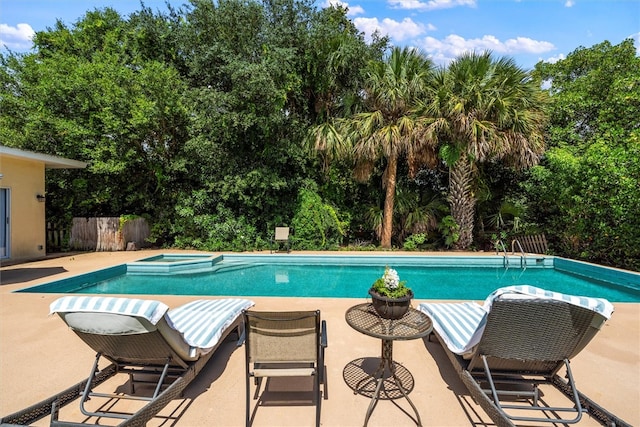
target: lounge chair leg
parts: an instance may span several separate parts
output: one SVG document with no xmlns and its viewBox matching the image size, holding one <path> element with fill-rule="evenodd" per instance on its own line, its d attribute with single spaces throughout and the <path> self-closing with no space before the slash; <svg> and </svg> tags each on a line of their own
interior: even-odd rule
<svg viewBox="0 0 640 427">
<path fill-rule="evenodd" d="M 505 417 L 511 420 L 524 421 L 554 422 L 567 424 L 571 424 L 579 422 L 582 416 L 583 411 L 579 399 L 578 393 L 570 368 L 568 359 L 563 359 L 567 370 L 568 385 L 572 394 L 574 404 L 574 408 L 560 407 L 542 407 L 538 406 L 537 401 L 538 389 L 536 384 L 534 392 L 534 406 L 508 405 L 502 405 L 500 402 L 498 392 L 495 386 L 485 354 L 481 356 L 484 365 L 485 375 L 489 384 L 493 402 L 498 411 Z M 539 410 L 561 412 L 573 412 L 578 413 L 574 419 L 567 419 L 561 418 L 555 419 L 536 417 L 522 417 L 510 415 L 505 412 L 504 408 L 519 410 Z"/>
<path fill-rule="evenodd" d="M 131 393 L 132 395 L 135 394 L 135 383 L 134 376 L 133 372 L 129 372 L 129 381 L 131 389 Z"/>
<path fill-rule="evenodd" d="M 171 360 L 172 359 L 168 359 L 164 367 L 153 395 L 153 399 L 155 399 L 158 395 L 164 382 Z"/>
<path fill-rule="evenodd" d="M 570 367 L 570 363 L 568 359 L 564 360 L 567 372 L 566 374 L 569 385 L 573 395 L 573 399 L 576 406 L 575 407 L 581 417 L 582 409 L 577 389 Z"/>
<path fill-rule="evenodd" d="M 55 424 L 56 421 L 58 421 L 59 413 L 59 409 L 57 405 L 57 400 L 56 400 L 52 402 L 51 411 L 51 424 Z"/>
<path fill-rule="evenodd" d="M 91 386 L 96 374 L 99 360 L 101 356 L 101 353 L 97 353 L 93 367 L 89 376 L 83 393 L 80 402 L 80 409 L 83 414 L 89 416 L 93 415 L 85 409 L 84 404 L 89 398 L 91 391 Z"/>
</svg>

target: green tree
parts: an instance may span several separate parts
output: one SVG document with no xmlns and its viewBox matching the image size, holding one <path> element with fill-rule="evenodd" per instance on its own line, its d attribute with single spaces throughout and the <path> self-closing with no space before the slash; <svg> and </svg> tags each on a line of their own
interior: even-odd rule
<svg viewBox="0 0 640 427">
<path fill-rule="evenodd" d="M 424 115 L 433 120 L 424 136 L 427 140 L 440 146 L 440 156 L 449 168 L 449 189 L 448 198 L 453 219 L 459 227 L 459 236 L 453 247 L 457 249 L 468 249 L 473 242 L 478 171 L 478 166 L 485 162 L 499 160 L 515 167 L 528 167 L 536 164 L 544 150 L 543 136 L 546 98 L 537 81 L 508 58 L 494 58 L 489 52 L 481 53 L 466 53 L 457 58 L 445 69 L 440 69 L 432 80 L 431 90 L 426 102 Z"/>
<path fill-rule="evenodd" d="M 2 89 L 0 120 L 0 134 L 3 140 L 17 147 L 88 161 L 89 167 L 82 171 L 54 171 L 47 175 L 47 214 L 49 218 L 79 216 L 141 214 L 162 218 L 175 205 L 176 191 L 182 184 L 186 175 L 181 152 L 186 137 L 187 111 L 182 101 L 182 95 L 186 87 L 175 69 L 160 62 L 141 58 L 134 48 L 135 33 L 126 21 L 112 9 L 90 11 L 69 28 L 58 22 L 54 28 L 36 34 L 34 53 L 2 57 Z"/>
<path fill-rule="evenodd" d="M 639 82 L 640 62 L 632 39 L 628 39 L 613 47 L 610 42 L 606 41 L 589 48 L 580 47 L 568 55 L 566 59 L 553 63 L 539 62 L 533 71 L 536 78 L 546 82 L 552 101 L 548 131 L 546 135 L 549 147 L 571 147 L 578 150 L 588 147 L 592 140 L 607 133 L 618 140 L 622 140 L 638 127 L 640 104 L 640 86 Z"/>
<path fill-rule="evenodd" d="M 323 9 L 319 12 L 304 44 L 305 52 L 302 66 L 305 71 L 300 94 L 303 103 L 308 103 L 309 116 L 313 122 L 325 122 L 328 118 L 352 114 L 358 107 L 358 94 L 362 87 L 367 64 L 374 60 L 381 60 L 388 43 L 388 38 L 380 38 L 374 33 L 372 44 L 367 45 L 362 34 L 348 18 L 346 9 L 340 6 L 332 6 Z"/>
<path fill-rule="evenodd" d="M 308 127 L 333 106 L 332 101 L 357 91 L 362 69 L 375 50 L 368 47 L 342 9 L 329 8 L 318 12 L 309 1 L 283 0 L 271 2 L 226 1 L 214 3 L 207 1 L 193 1 L 185 18 L 190 24 L 183 28 L 181 38 L 189 71 L 190 88 L 187 97 L 191 113 L 190 139 L 184 148 L 191 160 L 189 170 L 193 172 L 195 191 L 185 195 L 179 204 L 196 215 L 208 214 L 223 206 L 237 215 L 243 215 L 254 220 L 257 230 L 272 231 L 273 222 L 290 223 L 297 208 L 296 199 L 305 179 L 318 180 L 321 170 L 308 155 L 302 142 Z M 331 196 L 343 205 L 347 197 L 336 192 Z M 340 54 L 336 56 L 328 50 L 327 43 Z"/>
<path fill-rule="evenodd" d="M 364 111 L 317 126 L 313 131 L 314 150 L 325 153 L 329 158 L 354 158 L 354 174 L 357 180 L 367 181 L 378 165 L 383 167 L 383 187 L 385 191 L 381 236 L 381 247 L 390 248 L 391 244 L 398 163 L 403 158 L 408 161 L 410 173 L 415 173 L 418 167 L 434 160 L 435 154 L 432 147 L 419 138 L 422 131 L 422 123 L 416 109 L 421 98 L 424 94 L 432 67 L 431 61 L 422 54 L 410 48 L 394 48 L 385 60 L 372 62 L 364 84 Z"/>
<path fill-rule="evenodd" d="M 640 118 L 640 60 L 631 39 L 614 46 L 605 41 L 590 48 L 580 47 L 556 64 L 540 63 L 536 65 L 535 73 L 546 81 L 551 95 L 550 123 L 546 133 L 550 148 L 540 166 L 534 168 L 530 177 L 523 185 L 528 202 L 529 221 L 538 223 L 547 234 L 557 254 L 619 267 L 640 270 L 640 219 L 635 212 L 640 204 L 640 164 L 638 160 L 640 147 Z"/>
<path fill-rule="evenodd" d="M 181 234 L 180 245 L 202 244 L 202 235 L 216 235 L 215 222 L 226 222 L 229 230 L 245 229 L 244 236 L 269 232 L 274 222 L 289 222 L 296 211 L 296 196 L 306 179 L 321 181 L 322 168 L 308 154 L 303 143 L 309 125 L 336 108 L 336 101 L 354 97 L 365 74 L 361 71 L 370 59 L 379 57 L 384 41 L 369 47 L 341 7 L 317 10 L 311 0 L 244 1 L 240 0 L 211 1 L 193 0 L 179 9 L 157 14 L 145 7 L 125 19 L 112 9 L 89 11 L 70 27 L 60 22 L 35 36 L 33 54 L 1 56 L 0 136 L 6 144 L 87 161 L 91 165 L 84 171 L 58 171 L 48 174 L 48 216 L 146 214 L 154 218 L 157 234 L 169 241 Z M 331 204 L 349 206 L 349 183 L 341 169 L 332 171 L 345 185 L 338 188 L 334 182 L 324 182 Z M 220 239 L 210 238 L 205 245 L 221 247 Z M 258 248 L 261 240 L 250 238 Z"/>
</svg>

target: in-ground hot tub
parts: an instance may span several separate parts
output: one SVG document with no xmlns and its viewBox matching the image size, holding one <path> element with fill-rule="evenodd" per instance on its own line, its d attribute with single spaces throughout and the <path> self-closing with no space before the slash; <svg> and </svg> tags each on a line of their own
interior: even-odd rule
<svg viewBox="0 0 640 427">
<path fill-rule="evenodd" d="M 171 274 L 184 271 L 195 272 L 199 270 L 211 269 L 212 265 L 223 258 L 221 255 L 200 254 L 163 254 L 135 261 L 126 264 L 127 270 L 127 274 Z"/>
</svg>

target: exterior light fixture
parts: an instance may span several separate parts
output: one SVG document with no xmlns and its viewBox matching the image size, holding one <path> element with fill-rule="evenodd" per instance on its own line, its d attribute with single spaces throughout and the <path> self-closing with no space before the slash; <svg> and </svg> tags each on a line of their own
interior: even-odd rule
<svg viewBox="0 0 640 427">
<path fill-rule="evenodd" d="M 36 197 L 39 202 L 45 202 L 46 198 L 46 196 L 41 194 L 37 194 Z"/>
</svg>

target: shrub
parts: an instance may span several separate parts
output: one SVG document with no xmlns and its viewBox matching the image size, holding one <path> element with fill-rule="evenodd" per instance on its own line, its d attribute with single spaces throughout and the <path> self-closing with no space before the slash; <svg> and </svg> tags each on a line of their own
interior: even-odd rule
<svg viewBox="0 0 640 427">
<path fill-rule="evenodd" d="M 336 209 L 332 206 L 323 202 L 319 194 L 311 189 L 303 188 L 299 191 L 298 198 L 298 207 L 296 212 L 292 221 L 292 225 L 294 232 L 292 240 L 295 248 L 300 249 L 316 250 L 323 249 L 337 249 L 340 245 L 348 227 L 348 220 L 341 220 Z"/>
<path fill-rule="evenodd" d="M 184 231 L 176 237 L 175 245 L 179 247 L 188 247 L 208 251 L 244 251 L 267 248 L 268 244 L 258 234 L 254 226 L 248 222 L 244 216 L 236 217 L 228 210 L 222 209 L 216 214 L 206 214 L 183 217 L 180 225 Z"/>
<path fill-rule="evenodd" d="M 424 244 L 427 238 L 426 234 L 422 233 L 416 233 L 418 234 L 413 234 L 406 239 L 403 246 L 404 250 L 413 251 L 420 249 L 422 244 Z"/>
</svg>

